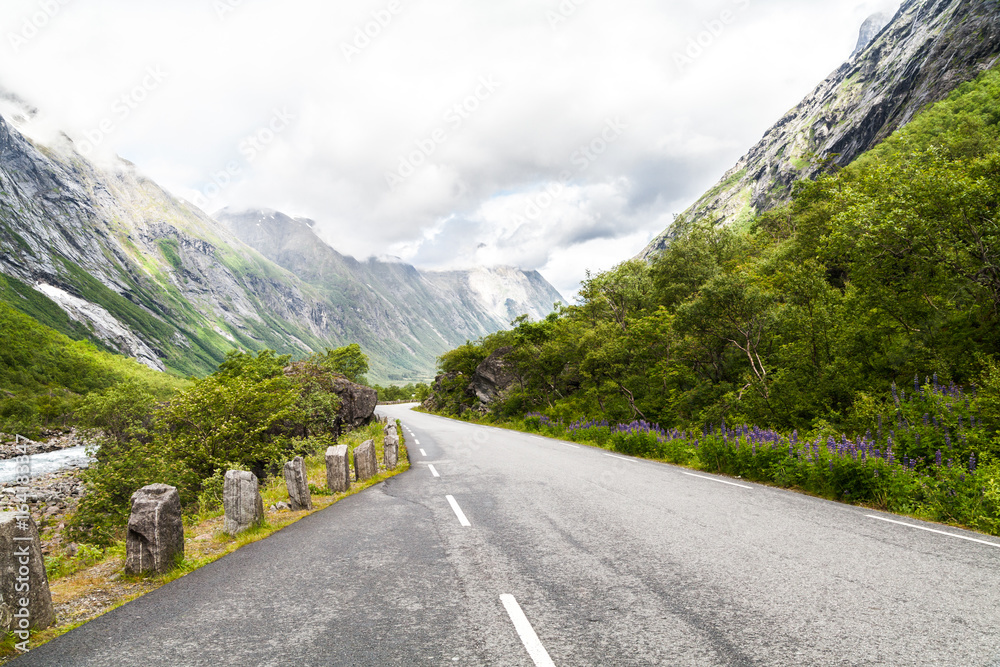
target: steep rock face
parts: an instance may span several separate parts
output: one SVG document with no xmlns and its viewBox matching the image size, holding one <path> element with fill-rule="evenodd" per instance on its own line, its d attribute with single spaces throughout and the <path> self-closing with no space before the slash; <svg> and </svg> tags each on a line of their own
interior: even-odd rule
<svg viewBox="0 0 1000 667">
<path fill-rule="evenodd" d="M 469 295 L 459 294 L 402 263 L 355 260 L 341 255 L 317 238 L 307 223 L 274 214 L 270 224 L 259 226 L 257 213 L 227 218 L 233 230 L 163 190 L 123 160 L 99 166 L 79 154 L 70 140 L 62 137 L 42 145 L 18 129 L 31 130 L 34 111 L 0 90 L 0 140 L 0 274 L 20 284 L 16 290 L 0 290 L 0 299 L 17 309 L 24 293 L 68 312 L 76 329 L 63 332 L 78 338 L 84 331 L 91 339 L 153 367 L 197 375 L 214 369 L 230 348 L 269 349 L 299 355 L 356 342 L 371 356 L 372 379 L 381 382 L 424 380 L 432 376 L 436 357 L 466 340 L 495 331 L 509 322 Z M 544 316 L 540 303 L 552 304 L 555 291 L 539 276 L 523 275 L 528 286 L 507 310 Z"/>
<path fill-rule="evenodd" d="M 466 341 L 506 328 L 514 318 L 525 314 L 534 319 L 544 318 L 562 297 L 540 274 L 507 267 L 446 272 L 420 271 L 406 263 L 370 259 L 363 262 L 339 253 L 318 237 L 312 220 L 292 218 L 279 212 L 260 210 L 238 211 L 227 209 L 217 212 L 214 217 L 243 241 L 323 294 L 333 307 L 339 331 L 373 354 L 373 369 L 380 378 L 404 371 L 411 377 L 431 378 L 436 357 Z"/>
<path fill-rule="evenodd" d="M 867 46 L 836 70 L 796 107 L 786 114 L 716 185 L 683 214 L 639 255 L 647 259 L 664 249 L 671 239 L 699 220 L 710 219 L 722 224 L 739 224 L 749 221 L 753 216 L 788 201 L 794 181 L 815 177 L 828 167 L 827 160 L 843 167 L 911 120 L 923 108 L 946 97 L 953 89 L 994 65 L 1000 54 L 1000 13 L 994 0 L 906 0 L 892 19 Z M 867 26 L 871 32 L 878 21 Z"/>
<path fill-rule="evenodd" d="M 124 161 L 102 168 L 81 157 L 65 137 L 52 146 L 37 146 L 0 116 L 0 273 L 48 292 L 48 297 L 91 328 L 93 338 L 124 354 L 135 356 L 154 367 L 166 366 L 187 373 L 208 371 L 235 345 L 252 349 L 268 346 L 285 351 L 307 351 L 331 339 L 328 308 L 292 275 L 267 261 L 199 211 L 170 195 Z"/>
<path fill-rule="evenodd" d="M 856 47 L 850 56 L 853 58 L 867 47 L 893 18 L 891 14 L 880 12 L 871 16 L 864 21 L 860 30 L 858 42 Z"/>
</svg>

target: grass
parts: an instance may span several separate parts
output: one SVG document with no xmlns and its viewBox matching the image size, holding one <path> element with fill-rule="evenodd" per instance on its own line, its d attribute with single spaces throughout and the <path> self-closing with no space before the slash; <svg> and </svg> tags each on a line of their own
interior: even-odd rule
<svg viewBox="0 0 1000 667">
<path fill-rule="evenodd" d="M 400 443 L 399 465 L 392 471 L 385 470 L 380 463 L 380 474 L 364 482 L 353 482 L 350 491 L 327 495 L 313 495 L 313 510 L 271 512 L 268 507 L 289 500 L 283 477 L 272 477 L 262 483 L 261 493 L 265 508 L 265 522 L 232 538 L 222 532 L 223 514 L 221 510 L 207 514 L 188 516 L 185 523 L 185 554 L 173 570 L 166 574 L 133 576 L 124 574 L 125 543 L 119 543 L 100 553 L 83 547 L 74 559 L 64 556 L 45 564 L 50 573 L 50 587 L 57 612 L 57 626 L 32 633 L 30 647 L 35 648 L 143 595 L 211 563 L 249 544 L 262 540 L 309 515 L 328 508 L 338 502 L 408 470 L 410 466 L 402 427 L 397 427 Z M 378 421 L 344 436 L 340 441 L 352 450 L 367 440 L 374 440 L 379 460 L 383 462 L 383 427 Z M 326 489 L 325 451 L 306 456 L 307 477 L 311 486 Z M 14 636 L 8 635 L 0 644 L 0 666 L 17 657 Z"/>
</svg>

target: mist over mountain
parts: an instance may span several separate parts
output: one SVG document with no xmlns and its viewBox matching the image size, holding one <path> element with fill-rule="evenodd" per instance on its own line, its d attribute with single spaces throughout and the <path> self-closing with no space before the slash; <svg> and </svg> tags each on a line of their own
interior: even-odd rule
<svg viewBox="0 0 1000 667">
<path fill-rule="evenodd" d="M 214 368 L 230 348 L 271 348 L 300 356 L 322 349 L 358 342 L 372 358 L 372 378 L 382 382 L 420 380 L 433 376 L 436 356 L 456 345 L 501 328 L 518 315 L 544 316 L 561 297 L 540 275 L 511 269 L 485 269 L 460 275 L 426 276 L 402 262 L 359 261 L 339 254 L 313 234 L 308 223 L 277 214 L 240 216 L 223 212 L 224 225 L 166 191 L 125 160 L 99 165 L 82 156 L 64 135 L 44 145 L 17 129 L 31 127 L 32 111 L 8 93 L 0 125 L 0 299 L 29 315 L 64 313 L 63 332 L 138 359 L 154 368 L 196 375 Z"/>
<path fill-rule="evenodd" d="M 862 25 L 856 52 L 794 108 L 784 115 L 732 169 L 639 254 L 648 259 L 695 222 L 709 219 L 724 225 L 746 225 L 755 215 L 788 201 L 795 181 L 813 178 L 829 169 L 844 166 L 909 122 L 917 113 L 992 66 L 1000 55 L 1000 14 L 992 0 L 906 0 L 889 22 L 882 24 L 884 16 L 874 15 Z"/>
</svg>

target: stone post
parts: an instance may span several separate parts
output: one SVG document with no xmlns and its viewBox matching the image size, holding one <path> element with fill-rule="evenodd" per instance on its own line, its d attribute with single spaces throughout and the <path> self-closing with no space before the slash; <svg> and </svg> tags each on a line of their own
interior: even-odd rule
<svg viewBox="0 0 1000 667">
<path fill-rule="evenodd" d="M 376 451 L 373 440 L 368 440 L 354 449 L 354 463 L 356 480 L 360 482 L 375 476 L 378 472 L 378 465 Z"/>
<path fill-rule="evenodd" d="M 223 531 L 229 535 L 234 536 L 254 526 L 262 523 L 264 519 L 263 501 L 259 489 L 258 478 L 252 473 L 245 471 L 228 470 L 225 476 L 223 499 L 225 514 Z"/>
<path fill-rule="evenodd" d="M 326 451 L 327 482 L 329 490 L 334 493 L 345 492 L 350 489 L 351 481 L 349 455 L 349 451 L 346 445 L 330 446 Z"/>
<path fill-rule="evenodd" d="M 384 438 L 384 444 L 383 453 L 385 466 L 387 470 L 393 470 L 398 466 L 399 445 L 399 441 L 395 431 L 386 434 Z"/>
<path fill-rule="evenodd" d="M 285 463 L 283 472 L 289 496 L 289 503 L 292 511 L 313 509 L 304 459 L 300 455 L 291 461 Z"/>
<path fill-rule="evenodd" d="M 176 555 L 184 553 L 184 532 L 179 493 L 175 487 L 163 484 L 153 484 L 140 489 L 131 496 L 131 511 L 127 526 L 125 571 L 131 574 L 150 573 L 165 573 L 173 568 Z"/>
<path fill-rule="evenodd" d="M 43 559 L 37 527 L 29 515 L 9 511 L 0 513 L 0 635 L 10 632 L 23 643 L 30 640 L 29 629 L 45 629 L 55 624 L 55 615 Z"/>
</svg>

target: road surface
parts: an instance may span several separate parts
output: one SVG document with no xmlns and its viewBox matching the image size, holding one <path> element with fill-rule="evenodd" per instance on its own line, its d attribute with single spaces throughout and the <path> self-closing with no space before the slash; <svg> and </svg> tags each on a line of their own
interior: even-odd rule
<svg viewBox="0 0 1000 667">
<path fill-rule="evenodd" d="M 411 471 L 339 503 L 116 610 L 20 658 L 14 665 L 130 666 L 323 665 L 1000 665 L 1000 539 L 889 515 L 544 438 L 451 421 L 408 411 L 410 406 L 386 406 L 380 412 L 402 419 L 413 465 Z"/>
</svg>

